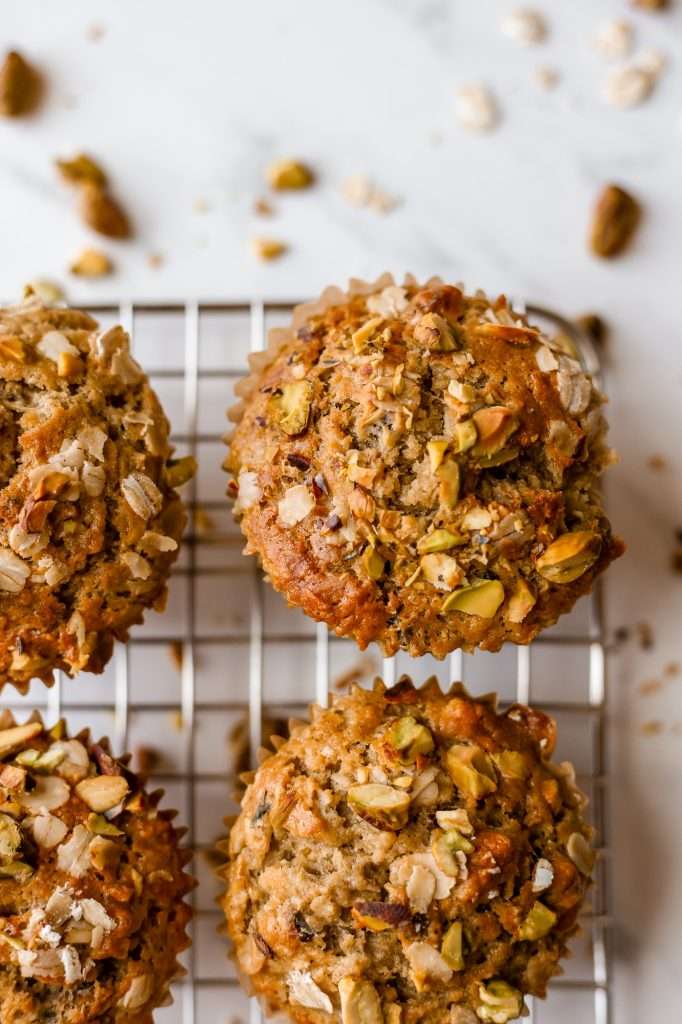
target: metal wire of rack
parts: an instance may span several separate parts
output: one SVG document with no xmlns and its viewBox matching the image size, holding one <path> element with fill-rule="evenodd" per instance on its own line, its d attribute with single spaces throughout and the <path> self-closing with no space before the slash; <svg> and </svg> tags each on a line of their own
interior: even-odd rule
<svg viewBox="0 0 682 1024">
<path fill-rule="evenodd" d="M 134 339 L 133 350 L 146 369 L 173 422 L 175 446 L 199 459 L 201 472 L 185 494 L 191 518 L 182 554 L 174 571 L 169 608 L 164 616 L 149 615 L 145 626 L 133 630 L 128 646 L 118 645 L 104 679 L 58 679 L 50 691 L 34 685 L 26 696 L 2 700 L 16 711 L 42 706 L 50 721 L 65 713 L 72 727 L 89 724 L 111 733 L 118 753 L 137 745 L 162 746 L 170 735 L 172 747 L 152 778 L 167 789 L 168 802 L 178 808 L 194 853 L 193 870 L 200 883 L 194 894 L 193 946 L 186 955 L 187 977 L 175 987 L 175 1004 L 156 1013 L 159 1024 L 214 1024 L 219 1020 L 260 1022 L 258 1005 L 244 997 L 225 955 L 225 940 L 216 934 L 221 915 L 212 904 L 218 888 L 205 854 L 220 833 L 220 821 L 230 810 L 230 778 L 237 766 L 226 758 L 225 733 L 230 725 L 238 727 L 254 753 L 260 745 L 263 712 L 297 715 L 313 700 L 326 706 L 333 678 L 353 664 L 358 649 L 290 609 L 265 585 L 253 559 L 240 558 L 240 539 L 223 496 L 225 478 L 221 472 L 223 419 L 234 382 L 243 374 L 246 352 L 262 349 L 268 327 L 286 321 L 294 303 L 257 301 L 249 302 L 138 302 L 85 307 L 104 323 L 121 321 Z M 590 907 L 582 916 L 583 936 L 567 974 L 553 982 L 547 1002 L 530 1001 L 531 1024 L 611 1024 L 607 800 L 606 652 L 600 587 L 575 612 L 528 647 L 512 648 L 494 656 L 453 654 L 445 663 L 402 656 L 383 660 L 375 653 L 374 664 L 389 684 L 404 670 L 420 681 L 435 672 L 443 685 L 460 679 L 474 692 L 501 688 L 501 702 L 534 702 L 557 717 L 568 740 L 566 755 L 574 759 L 578 750 L 578 780 L 591 797 L 592 819 L 601 841 L 601 855 Z M 557 315 L 530 306 L 533 316 L 572 337 L 588 370 L 598 376 L 599 362 L 586 340 Z M 163 648 L 177 647 L 179 670 L 173 668 Z M 207 530 L 204 520 L 213 515 L 221 522 Z"/>
</svg>

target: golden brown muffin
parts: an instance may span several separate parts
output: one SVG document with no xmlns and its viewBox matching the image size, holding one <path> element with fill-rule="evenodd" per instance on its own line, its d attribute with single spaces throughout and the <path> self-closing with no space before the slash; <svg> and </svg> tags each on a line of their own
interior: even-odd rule
<svg viewBox="0 0 682 1024">
<path fill-rule="evenodd" d="M 50 683 L 53 669 L 101 672 L 111 654 L 114 638 L 125 640 L 130 626 L 141 621 L 145 607 L 164 608 L 166 583 L 186 520 L 181 502 L 173 489 L 192 475 L 192 460 L 170 463 L 169 425 L 144 373 L 128 353 L 129 338 L 121 326 L 102 332 L 95 320 L 82 311 L 44 306 L 31 297 L 22 305 L 0 310 L 0 687 L 9 681 L 24 692 L 33 676 Z"/>
<path fill-rule="evenodd" d="M 417 691 L 406 677 L 389 690 L 378 680 L 373 692 L 359 690 L 334 700 L 330 710 L 313 709 L 312 724 L 298 723 L 253 776 L 230 836 L 224 907 L 239 968 L 269 1013 L 284 1009 L 297 1024 L 475 1024 L 480 1021 L 502 1024 L 521 1015 L 525 993 L 543 997 L 575 926 L 593 866 L 592 831 L 582 816 L 586 800 L 576 788 L 572 766 L 551 764 L 556 724 L 544 714 L 517 704 L 498 714 L 494 698 L 471 699 L 459 684 L 444 696 L 433 679 Z"/>
<path fill-rule="evenodd" d="M 91 742 L 87 731 L 70 740 L 63 722 L 48 731 L 37 717 L 18 727 L 7 711 L 0 714 L 0 1024 L 58 1024 L 152 1024 L 152 1010 L 167 1000 L 170 981 L 178 974 L 177 956 L 189 943 L 184 931 L 192 913 L 184 898 L 194 884 L 182 869 L 191 855 L 178 847 L 179 834 L 171 824 L 175 813 L 156 809 L 161 793 L 147 794 L 126 763 L 112 757 L 107 741 Z"/>
<path fill-rule="evenodd" d="M 466 297 L 459 288 L 434 282 L 397 287 L 383 279 L 374 286 L 352 288 L 349 295 L 331 290 L 318 304 L 298 310 L 291 330 L 274 332 L 270 351 L 253 359 L 253 374 L 239 389 L 244 400 L 226 464 L 249 553 L 257 553 L 275 588 L 308 614 L 361 645 L 377 640 L 388 655 L 402 649 L 441 658 L 456 648 L 498 650 L 504 641 L 526 643 L 570 608 L 623 548 L 604 515 L 597 482 L 611 455 L 604 441 L 603 399 L 575 359 L 510 309 L 503 296 L 493 303 L 482 293 Z"/>
</svg>

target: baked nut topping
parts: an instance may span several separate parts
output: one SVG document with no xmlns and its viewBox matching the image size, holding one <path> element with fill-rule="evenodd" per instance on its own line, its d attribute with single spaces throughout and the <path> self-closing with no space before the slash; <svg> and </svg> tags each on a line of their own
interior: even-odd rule
<svg viewBox="0 0 682 1024">
<path fill-rule="evenodd" d="M 543 996 L 573 933 L 594 861 L 591 830 L 584 820 L 585 797 L 576 789 L 571 765 L 550 762 L 556 736 L 554 724 L 545 714 L 516 705 L 499 714 L 493 698 L 473 700 L 459 684 L 444 696 L 433 679 L 418 691 L 406 677 L 389 690 L 378 680 L 372 692 L 355 689 L 349 696 L 333 698 L 330 709 L 311 708 L 312 724 L 295 723 L 290 739 L 273 738 L 274 753 L 250 774 L 240 813 L 224 849 L 230 859 L 224 872 L 228 885 L 223 902 L 237 962 L 269 1013 L 284 1011 L 295 1024 L 309 1024 L 314 1009 L 348 1024 L 452 1024 L 452 1020 L 506 1022 L 522 1015 L 524 994 Z"/>
<path fill-rule="evenodd" d="M 346 294 L 330 289 L 319 302 L 296 310 L 291 328 L 276 330 L 269 350 L 252 358 L 253 374 L 237 386 L 241 404 L 226 463 L 248 552 L 257 555 L 273 585 L 294 605 L 362 646 L 377 641 L 389 656 L 399 650 L 442 657 L 456 648 L 498 650 L 506 640 L 525 644 L 569 609 L 623 548 L 604 515 L 597 483 L 612 459 L 601 410 L 604 400 L 565 339 L 547 337 L 507 303 L 434 280 L 421 287 L 410 279 L 402 287 L 385 278 L 371 286 L 357 284 Z"/>
</svg>

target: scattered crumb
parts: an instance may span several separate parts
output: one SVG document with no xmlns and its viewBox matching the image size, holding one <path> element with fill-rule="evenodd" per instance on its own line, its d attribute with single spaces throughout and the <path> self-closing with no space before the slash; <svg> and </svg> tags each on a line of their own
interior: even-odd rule
<svg viewBox="0 0 682 1024">
<path fill-rule="evenodd" d="M 629 640 L 630 636 L 630 631 L 629 627 L 625 626 L 619 626 L 614 631 L 614 640 L 618 645 L 623 644 Z"/>
<path fill-rule="evenodd" d="M 625 57 L 630 54 L 633 45 L 634 33 L 632 24 L 624 19 L 613 19 L 600 25 L 593 35 L 591 41 L 594 50 L 602 57 L 609 60 Z"/>
<path fill-rule="evenodd" d="M 664 726 L 662 722 L 657 720 L 651 720 L 641 725 L 640 730 L 641 734 L 647 736 L 652 736 L 660 734 L 664 731 Z"/>
<path fill-rule="evenodd" d="M 277 239 L 261 237 L 256 237 L 251 239 L 250 245 L 252 253 L 258 260 L 267 262 L 278 259 L 286 253 L 288 249 L 287 244 Z"/>
<path fill-rule="evenodd" d="M 9 51 L 0 67 L 0 116 L 11 117 L 19 117 L 31 113 L 39 104 L 43 88 L 42 78 L 36 69 L 26 61 L 24 57 L 16 51 Z"/>
<path fill-rule="evenodd" d="M 682 668 L 679 662 L 674 661 L 667 663 L 664 667 L 663 672 L 666 677 L 673 678 L 679 675 Z"/>
<path fill-rule="evenodd" d="M 192 206 L 193 212 L 198 213 L 204 213 L 210 211 L 210 205 L 206 199 L 202 196 L 198 196 L 193 202 Z"/>
<path fill-rule="evenodd" d="M 647 466 L 652 470 L 657 472 L 662 471 L 667 469 L 667 462 L 665 458 L 659 454 L 653 454 L 647 458 Z"/>
<path fill-rule="evenodd" d="M 399 200 L 374 184 L 370 178 L 364 175 L 352 175 L 344 180 L 341 186 L 341 193 L 343 197 L 350 205 L 360 208 L 368 208 L 378 213 L 385 214 L 390 212 L 400 204 Z"/>
<path fill-rule="evenodd" d="M 107 177 L 105 172 L 97 161 L 85 153 L 80 153 L 68 160 L 58 159 L 55 162 L 58 172 L 65 183 L 79 187 L 87 184 L 91 184 L 104 187 L 107 185 Z"/>
<path fill-rule="evenodd" d="M 539 11 L 525 8 L 518 8 L 502 16 L 500 23 L 500 29 L 504 35 L 523 45 L 536 45 L 544 40 L 547 34 L 547 27 L 545 19 Z"/>
<path fill-rule="evenodd" d="M 105 36 L 106 32 L 106 28 L 100 24 L 91 24 L 86 30 L 86 39 L 91 42 L 97 42 Z"/>
<path fill-rule="evenodd" d="M 576 324 L 590 339 L 598 348 L 603 348 L 607 342 L 609 330 L 608 326 L 604 320 L 599 314 L 589 313 L 581 316 L 576 319 Z"/>
<path fill-rule="evenodd" d="M 158 269 L 162 266 L 164 262 L 164 258 L 163 254 L 156 252 L 152 252 L 147 255 L 146 263 L 147 261 L 147 266 L 151 269 Z"/>
<path fill-rule="evenodd" d="M 460 87 L 456 94 L 456 117 L 461 126 L 467 130 L 474 132 L 489 132 L 496 128 L 499 122 L 499 112 L 496 100 L 492 92 L 487 86 L 480 84 L 471 84 Z"/>
<path fill-rule="evenodd" d="M 181 641 L 176 640 L 169 643 L 168 647 L 169 655 L 173 664 L 177 671 L 181 671 L 183 664 L 183 645 Z"/>
<path fill-rule="evenodd" d="M 88 278 L 97 278 L 109 275 L 113 270 L 113 265 L 107 254 L 99 250 L 91 249 L 86 249 L 73 261 L 69 268 L 71 273 L 77 276 Z"/>
<path fill-rule="evenodd" d="M 59 284 L 47 279 L 35 279 L 25 285 L 23 290 L 24 298 L 34 295 L 47 305 L 65 301 L 65 295 L 63 290 Z"/>
<path fill-rule="evenodd" d="M 650 679 L 640 684 L 638 689 L 641 696 L 651 696 L 659 692 L 663 689 L 663 683 L 657 679 Z"/>
<path fill-rule="evenodd" d="M 558 70 L 552 67 L 545 65 L 539 65 L 533 71 L 533 78 L 537 86 L 546 91 L 553 90 L 559 84 L 560 78 Z"/>
<path fill-rule="evenodd" d="M 254 200 L 253 207 L 253 211 L 256 215 L 264 217 L 269 217 L 273 216 L 275 212 L 274 208 L 267 198 L 263 197 L 258 197 Z"/>
<path fill-rule="evenodd" d="M 161 754 L 156 748 L 148 746 L 141 746 L 135 749 L 134 756 L 136 771 L 146 776 L 154 773 L 159 767 L 162 759 Z"/>
<path fill-rule="evenodd" d="M 646 650 L 652 649 L 654 645 L 654 636 L 652 627 L 647 621 L 642 621 L 636 624 L 636 634 L 638 643 L 641 649 Z"/>
<path fill-rule="evenodd" d="M 658 50 L 649 49 L 640 53 L 636 59 L 637 66 L 656 78 L 661 75 L 667 65 L 667 56 Z"/>
<path fill-rule="evenodd" d="M 266 180 L 270 187 L 279 191 L 304 189 L 309 187 L 315 182 L 315 174 L 309 166 L 300 161 L 291 159 L 280 159 L 271 163 L 266 170 Z"/>
<path fill-rule="evenodd" d="M 87 154 L 81 153 L 70 160 L 57 160 L 56 164 L 61 177 L 65 183 L 75 186 L 79 191 L 81 217 L 86 225 L 96 232 L 107 237 L 121 239 L 131 237 L 132 231 L 130 221 L 125 211 L 118 201 L 109 193 L 107 176 L 101 166 Z"/>
<path fill-rule="evenodd" d="M 666 65 L 666 57 L 658 51 L 649 50 L 643 53 L 633 61 L 612 70 L 607 77 L 604 88 L 604 98 L 610 105 L 623 109 L 638 105 L 649 97 Z"/>
</svg>

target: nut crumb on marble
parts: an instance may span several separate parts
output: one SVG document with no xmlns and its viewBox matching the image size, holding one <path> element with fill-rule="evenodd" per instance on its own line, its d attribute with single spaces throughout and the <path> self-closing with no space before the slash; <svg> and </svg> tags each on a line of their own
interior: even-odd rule
<svg viewBox="0 0 682 1024">
<path fill-rule="evenodd" d="M 19 52 L 12 50 L 7 53 L 0 67 L 0 116 L 9 117 L 20 117 L 32 113 L 40 101 L 42 89 L 42 80 L 40 74 Z"/>
<path fill-rule="evenodd" d="M 547 25 L 544 15 L 538 10 L 526 8 L 517 8 L 503 15 L 500 20 L 500 28 L 503 34 L 517 42 L 527 46 L 537 45 L 547 37 Z"/>
<path fill-rule="evenodd" d="M 113 269 L 113 264 L 108 255 L 100 250 L 92 249 L 85 249 L 79 255 L 70 265 L 70 272 L 75 275 L 87 278 L 98 278 L 106 276 L 112 273 Z"/>
<path fill-rule="evenodd" d="M 466 130 L 477 133 L 485 133 L 494 130 L 499 124 L 500 114 L 497 102 L 491 89 L 485 84 L 467 84 L 459 87 L 456 92 L 455 103 L 455 113 L 458 123 Z"/>
<path fill-rule="evenodd" d="M 591 40 L 594 50 L 605 59 L 611 60 L 626 57 L 631 53 L 634 40 L 634 31 L 632 23 L 623 18 L 617 18 L 602 23 L 594 33 Z"/>
<path fill-rule="evenodd" d="M 268 237 L 259 236 L 251 239 L 250 243 L 250 247 L 253 254 L 259 261 L 266 262 L 270 262 L 281 258 L 288 250 L 288 245 L 284 241 Z"/>
</svg>

